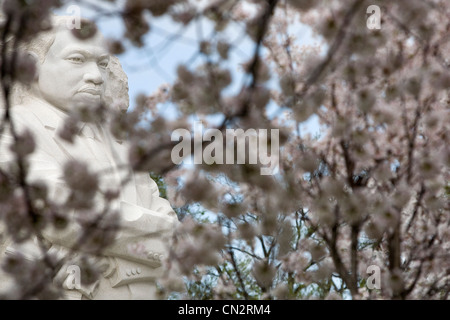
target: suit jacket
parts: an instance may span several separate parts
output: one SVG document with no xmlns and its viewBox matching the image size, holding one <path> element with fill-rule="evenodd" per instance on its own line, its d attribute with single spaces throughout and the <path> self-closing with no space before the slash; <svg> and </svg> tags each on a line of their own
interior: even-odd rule
<svg viewBox="0 0 450 320">
<path fill-rule="evenodd" d="M 103 277 L 93 285 L 68 292 L 68 298 L 109 299 L 154 299 L 154 280 L 162 275 L 161 261 L 167 253 L 168 240 L 177 222 L 176 216 L 167 200 L 161 198 L 156 183 L 145 173 L 134 174 L 129 170 L 122 170 L 127 167 L 127 143 L 117 141 L 110 135 L 109 131 L 92 124 L 85 124 L 72 145 L 58 137 L 58 132 L 64 124 L 65 114 L 44 101 L 33 98 L 20 105 L 14 106 L 11 110 L 12 118 L 19 132 L 25 129 L 32 131 L 36 141 L 36 150 L 29 158 L 29 181 L 44 180 L 49 187 L 52 199 L 62 199 L 67 192 L 62 176 L 62 167 L 69 159 L 80 160 L 89 163 L 90 167 L 103 173 L 100 179 L 100 189 L 117 188 L 120 192 L 119 200 L 107 204 L 119 210 L 121 215 L 121 228 L 113 245 L 107 248 L 104 259 L 108 264 L 108 268 Z M 44 236 L 53 244 L 53 250 L 72 247 L 81 233 L 75 228 L 68 228 L 61 232 L 47 231 Z M 2 139 L 2 150 L 0 154 L 0 164 L 6 165 L 12 158 L 5 148 L 6 140 L 13 140 L 6 133 Z M 26 249 L 4 245 L 5 253 Z M 131 176 L 127 184 L 121 186 L 120 181 L 127 175 Z"/>
</svg>

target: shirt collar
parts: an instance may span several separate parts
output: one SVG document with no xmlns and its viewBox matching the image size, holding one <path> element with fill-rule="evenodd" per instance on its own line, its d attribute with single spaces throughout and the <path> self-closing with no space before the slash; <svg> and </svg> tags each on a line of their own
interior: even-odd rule
<svg viewBox="0 0 450 320">
<path fill-rule="evenodd" d="M 68 113 L 61 110 L 55 107 L 46 101 L 41 98 L 34 96 L 28 96 L 22 103 L 22 105 L 26 106 L 37 118 L 45 128 L 52 130 L 55 134 L 64 127 L 65 121 L 69 115 Z M 81 134 L 86 137 L 91 138 L 97 138 L 98 140 L 102 140 L 103 134 L 100 132 L 104 129 L 98 128 L 96 124 L 89 124 L 82 122 L 78 134 Z M 113 138 L 117 143 L 122 144 L 123 141 L 119 140 Z"/>
<path fill-rule="evenodd" d="M 59 130 L 63 129 L 66 120 L 69 116 L 69 114 L 55 107 L 46 101 L 38 97 L 32 96 L 26 99 L 22 104 L 27 106 L 31 109 L 29 111 L 33 113 L 45 128 L 54 131 L 55 133 Z M 90 138 L 95 138 L 100 139 L 97 134 L 95 128 L 88 124 L 83 122 L 80 127 L 78 134 L 83 134 L 83 136 Z"/>
<path fill-rule="evenodd" d="M 44 127 L 48 129 L 56 130 L 63 127 L 65 120 L 68 116 L 68 114 L 57 108 L 52 105 L 46 101 L 40 98 L 33 96 L 29 96 L 22 104 L 28 107 L 29 111 L 34 114 Z"/>
</svg>

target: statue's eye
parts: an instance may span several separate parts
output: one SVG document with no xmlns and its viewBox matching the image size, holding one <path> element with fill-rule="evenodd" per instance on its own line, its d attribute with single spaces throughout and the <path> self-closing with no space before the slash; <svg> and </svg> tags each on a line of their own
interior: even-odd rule
<svg viewBox="0 0 450 320">
<path fill-rule="evenodd" d="M 107 68 L 108 67 L 109 61 L 101 61 L 98 63 L 99 67 L 103 68 Z"/>
<path fill-rule="evenodd" d="M 74 57 L 68 57 L 67 60 L 68 60 L 75 63 L 81 63 L 85 60 L 81 57 L 77 56 L 72 56 Z"/>
</svg>

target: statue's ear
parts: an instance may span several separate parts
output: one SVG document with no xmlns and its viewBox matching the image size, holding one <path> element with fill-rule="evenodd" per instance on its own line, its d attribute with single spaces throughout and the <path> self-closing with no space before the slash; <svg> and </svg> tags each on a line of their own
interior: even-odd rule
<svg viewBox="0 0 450 320">
<path fill-rule="evenodd" d="M 40 64 L 39 56 L 35 52 L 24 49 L 22 49 L 21 54 L 28 60 L 33 62 L 35 71 L 33 78 L 27 78 L 25 82 L 18 81 L 14 84 L 12 94 L 12 105 L 18 105 L 23 103 L 25 97 L 28 97 L 31 93 L 35 94 L 39 91 L 38 86 L 38 82 L 41 62 Z M 28 62 L 26 68 L 29 68 Z"/>
<path fill-rule="evenodd" d="M 40 62 L 38 54 L 33 51 L 27 51 L 26 53 L 29 58 L 33 61 L 34 61 L 35 65 L 35 71 L 34 82 L 38 80 L 40 68 Z"/>
</svg>

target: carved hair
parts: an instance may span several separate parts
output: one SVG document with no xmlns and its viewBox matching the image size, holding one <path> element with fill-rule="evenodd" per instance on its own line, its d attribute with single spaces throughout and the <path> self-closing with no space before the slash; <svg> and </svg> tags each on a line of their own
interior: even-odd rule
<svg viewBox="0 0 450 320">
<path fill-rule="evenodd" d="M 104 101 L 108 106 L 120 101 L 120 106 L 125 112 L 129 105 L 128 84 L 128 78 L 122 67 L 118 58 L 112 55 L 107 70 L 109 71 L 105 83 L 105 88 Z M 22 49 L 28 52 L 34 53 L 38 59 L 37 63 L 42 64 L 45 60 L 48 53 L 55 40 L 57 32 L 66 30 L 71 31 L 67 26 L 73 21 L 73 17 L 67 16 L 52 16 L 51 19 L 52 28 L 48 31 L 41 32 L 29 42 L 23 44 Z M 29 94 L 30 88 L 20 84 L 15 84 L 12 97 L 13 105 L 22 103 L 25 96 Z"/>
</svg>

